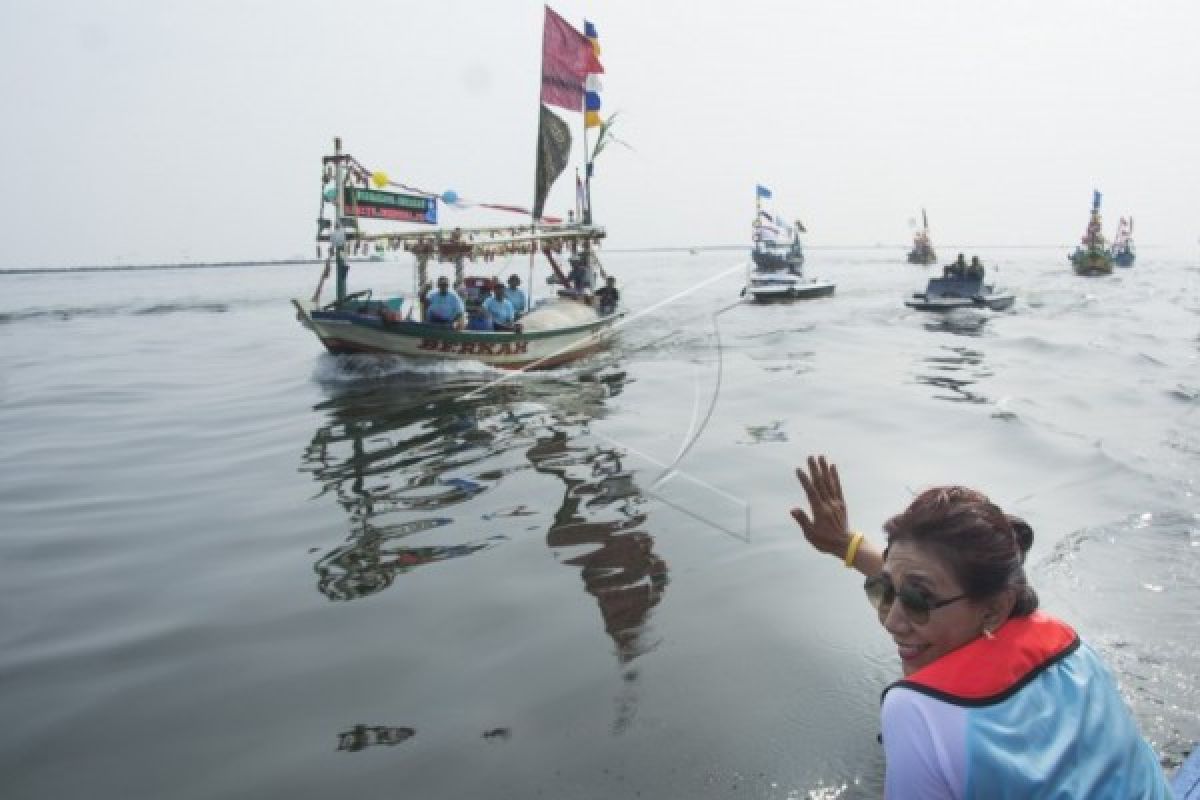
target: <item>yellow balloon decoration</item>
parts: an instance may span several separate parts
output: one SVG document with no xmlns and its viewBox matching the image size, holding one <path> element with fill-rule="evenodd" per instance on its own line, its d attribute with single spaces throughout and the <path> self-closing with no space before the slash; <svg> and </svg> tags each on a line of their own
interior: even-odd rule
<svg viewBox="0 0 1200 800">
<path fill-rule="evenodd" d="M 388 185 L 389 181 L 387 174 L 381 171 L 372 172 L 371 178 L 373 185 L 377 188 L 382 188 Z"/>
</svg>

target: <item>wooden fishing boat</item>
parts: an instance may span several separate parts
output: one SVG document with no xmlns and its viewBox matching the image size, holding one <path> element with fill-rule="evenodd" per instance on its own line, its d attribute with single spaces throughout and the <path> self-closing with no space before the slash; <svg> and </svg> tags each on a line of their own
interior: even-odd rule
<svg viewBox="0 0 1200 800">
<path fill-rule="evenodd" d="M 1113 272 L 1113 257 L 1107 246 L 1103 235 L 1100 211 L 1101 195 L 1100 191 L 1093 191 L 1093 202 L 1088 224 L 1081 242 L 1072 253 L 1069 260 L 1076 274 L 1083 276 L 1107 275 Z"/>
<path fill-rule="evenodd" d="M 922 208 L 923 227 L 914 234 L 913 248 L 907 255 L 907 262 L 911 264 L 930 265 L 937 262 L 937 257 L 931 241 L 926 211 Z"/>
<path fill-rule="evenodd" d="M 593 26 L 585 37 L 546 6 L 543 42 L 543 75 L 533 210 L 503 204 L 475 204 L 486 208 L 529 215 L 529 224 L 504 227 L 368 231 L 367 224 L 394 223 L 437 226 L 439 201 L 461 208 L 465 203 L 454 191 L 430 192 L 390 181 L 384 173 L 366 169 L 335 140 L 334 154 L 323 157 L 322 202 L 317 234 L 318 249 L 328 248 L 324 271 L 311 301 L 293 300 L 299 319 L 332 354 L 380 353 L 430 361 L 470 361 L 503 368 L 550 368 L 577 360 L 606 346 L 621 317 L 613 285 L 592 291 L 596 278 L 609 278 L 596 254 L 607 232 L 592 222 L 590 198 L 592 162 L 603 147 L 613 118 L 603 121 L 593 149 L 588 156 L 587 128 L 594 117 L 585 118 L 584 143 L 588 180 L 578 197 L 583 206 L 569 224 L 542 215 L 549 187 L 565 168 L 571 149 L 570 129 L 546 105 L 582 112 L 590 76 L 603 71 L 598 61 Z M 412 292 L 383 295 L 369 289 L 347 292 L 350 254 L 406 250 L 414 259 Z M 544 256 L 557 286 L 546 299 L 524 301 L 523 294 L 501 284 L 495 260 L 519 255 Z M 336 292 L 332 302 L 321 303 L 321 289 L 336 264 Z M 588 88 L 588 115 L 594 115 L 600 104 Z M 555 257 L 566 258 L 573 268 L 568 276 Z M 431 272 L 440 270 L 438 291 L 432 290 Z"/>
<path fill-rule="evenodd" d="M 1131 267 L 1135 264 L 1136 254 L 1133 239 L 1133 218 L 1121 217 L 1113 241 L 1111 249 L 1112 256 L 1115 266 L 1125 268 Z"/>
<path fill-rule="evenodd" d="M 563 285 L 568 281 L 555 257 L 556 252 L 576 251 L 576 258 L 585 253 L 594 256 L 594 246 L 605 237 L 605 229 L 584 225 L 560 225 L 549 228 L 517 227 L 506 229 L 461 229 L 386 235 L 389 242 L 413 253 L 416 263 L 413 293 L 376 297 L 370 289 L 346 295 L 326 304 L 293 300 L 303 324 L 314 332 L 329 352 L 336 354 L 377 353 L 443 361 L 472 361 L 505 368 L 549 368 L 573 361 L 605 347 L 621 312 L 601 307 L 589 293 L 563 289 L 538 303 L 519 320 L 516 331 L 471 330 L 426 322 L 418 288 L 427 286 L 431 262 L 453 262 L 455 287 L 467 287 L 468 301 L 463 303 L 468 311 L 474 306 L 471 289 L 491 290 L 491 279 L 467 276 L 467 263 L 491 264 L 495 256 L 541 252 Z"/>
</svg>

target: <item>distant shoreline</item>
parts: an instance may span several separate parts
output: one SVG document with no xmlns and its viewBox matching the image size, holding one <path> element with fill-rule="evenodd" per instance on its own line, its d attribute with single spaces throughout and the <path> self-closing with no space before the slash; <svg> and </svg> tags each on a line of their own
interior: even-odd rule
<svg viewBox="0 0 1200 800">
<path fill-rule="evenodd" d="M 226 269 L 279 266 L 318 265 L 323 263 L 323 259 L 276 259 L 268 260 L 172 263 L 168 264 L 107 265 L 0 268 L 0 275 L 150 271 L 193 269 Z M 749 244 L 673 246 L 623 248 L 605 248 L 604 253 L 688 253 L 692 251 L 739 251 L 749 249 Z M 1028 249 L 1048 249 L 1059 248 L 1066 251 L 1072 246 L 1068 244 L 1034 245 L 966 245 L 944 244 L 939 246 L 945 252 L 956 251 L 973 252 L 997 250 Z M 812 251 L 860 250 L 906 250 L 912 247 L 910 243 L 900 244 L 850 245 L 806 245 L 806 249 Z M 350 258 L 351 263 L 371 263 L 368 258 Z M 1139 249 L 1153 249 L 1152 245 L 1139 245 Z"/>
<path fill-rule="evenodd" d="M 63 273 L 120 272 L 129 271 L 151 271 L 181 269 L 219 269 L 273 266 L 304 265 L 322 264 L 324 260 L 312 259 L 283 259 L 273 260 L 211 262 L 192 262 L 188 263 L 92 266 L 0 268 L 0 275 Z M 353 261 L 366 261 L 366 259 L 350 259 Z"/>
</svg>

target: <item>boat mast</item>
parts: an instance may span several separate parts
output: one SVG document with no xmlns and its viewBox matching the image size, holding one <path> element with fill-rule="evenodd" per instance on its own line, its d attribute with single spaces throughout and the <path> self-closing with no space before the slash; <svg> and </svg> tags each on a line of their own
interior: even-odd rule
<svg viewBox="0 0 1200 800">
<path fill-rule="evenodd" d="M 589 153 L 586 102 L 582 116 L 583 132 L 583 144 L 582 159 L 584 166 L 584 205 L 581 222 L 586 225 L 592 225 L 591 200 L 590 188 L 591 184 L 592 167 Z"/>
<path fill-rule="evenodd" d="M 760 250 L 761 236 L 759 230 L 761 215 L 761 194 L 756 186 L 755 196 L 756 200 L 756 209 L 754 219 L 752 224 L 753 250 Z"/>
<path fill-rule="evenodd" d="M 345 230 L 343 226 L 345 206 L 344 193 L 345 180 L 344 159 L 342 152 L 342 142 L 340 137 L 335 137 L 335 217 L 334 227 L 331 236 L 331 245 L 334 251 L 337 271 L 336 288 L 336 300 L 339 305 L 344 302 L 346 294 L 346 282 L 348 267 L 345 258 Z"/>
</svg>

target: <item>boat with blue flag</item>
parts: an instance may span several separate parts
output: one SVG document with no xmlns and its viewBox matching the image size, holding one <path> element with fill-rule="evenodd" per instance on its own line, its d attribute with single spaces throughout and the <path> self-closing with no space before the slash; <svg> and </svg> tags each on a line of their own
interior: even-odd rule
<svg viewBox="0 0 1200 800">
<path fill-rule="evenodd" d="M 1011 292 L 986 282 L 986 269 L 977 257 L 973 257 L 970 265 L 965 262 L 964 256 L 960 254 L 955 262 L 944 267 L 942 276 L 930 279 L 924 291 L 914 293 L 904 301 L 909 309 L 926 312 L 946 312 L 961 309 L 979 309 L 1001 311 L 1011 308 L 1015 301 L 1015 295 Z"/>
<path fill-rule="evenodd" d="M 1087 227 L 1080 243 L 1072 253 L 1069 260 L 1076 274 L 1083 276 L 1107 275 L 1112 273 L 1114 260 L 1112 254 L 1108 248 L 1102 230 L 1102 223 L 1100 210 L 1102 197 L 1100 192 L 1094 190 L 1092 207 Z"/>
<path fill-rule="evenodd" d="M 752 228 L 753 233 L 752 266 L 747 275 L 747 283 L 743 293 L 759 303 L 832 296 L 837 284 L 808 277 L 804 272 L 805 256 L 800 234 L 807 232 L 801 220 L 790 222 L 764 208 L 761 200 L 772 198 L 772 191 L 760 184 L 756 189 L 756 213 Z"/>
</svg>

